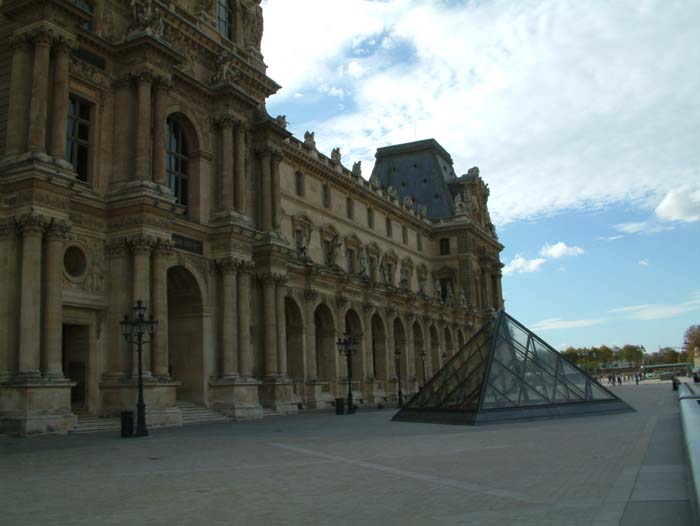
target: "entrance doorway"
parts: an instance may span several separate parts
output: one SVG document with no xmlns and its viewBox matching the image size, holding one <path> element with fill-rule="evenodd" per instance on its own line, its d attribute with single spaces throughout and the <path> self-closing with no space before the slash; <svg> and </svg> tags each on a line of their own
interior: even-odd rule
<svg viewBox="0 0 700 526">
<path fill-rule="evenodd" d="M 76 384 L 71 390 L 71 405 L 74 410 L 78 410 L 85 409 L 87 400 L 87 390 L 86 386 L 87 378 L 87 369 L 89 350 L 89 326 L 85 325 L 72 325 L 64 324 L 63 331 L 62 363 L 64 375 L 69 379 Z"/>
</svg>

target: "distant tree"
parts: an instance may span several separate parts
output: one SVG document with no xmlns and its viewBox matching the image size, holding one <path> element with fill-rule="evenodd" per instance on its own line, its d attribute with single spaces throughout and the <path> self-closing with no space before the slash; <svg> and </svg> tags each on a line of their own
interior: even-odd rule
<svg viewBox="0 0 700 526">
<path fill-rule="evenodd" d="M 609 347 L 605 345 L 600 346 L 602 347 L 597 348 L 597 354 L 599 362 L 607 364 L 611 364 L 613 361 L 613 350 Z"/>
<path fill-rule="evenodd" d="M 658 355 L 658 362 L 656 363 L 665 364 L 678 363 L 680 360 L 680 355 L 674 348 L 666 347 L 659 350 L 658 353 L 653 353 Z"/>
<path fill-rule="evenodd" d="M 640 346 L 627 344 L 622 347 L 621 354 L 623 361 L 631 362 L 638 366 L 640 365 L 644 354 Z"/>
<path fill-rule="evenodd" d="M 578 364 L 579 360 L 578 349 L 571 347 L 569 347 L 561 353 L 567 360 L 575 364 Z"/>
<path fill-rule="evenodd" d="M 692 361 L 693 354 L 695 348 L 700 348 L 700 325 L 692 325 L 685 331 L 684 338 L 688 359 L 688 361 Z"/>
</svg>

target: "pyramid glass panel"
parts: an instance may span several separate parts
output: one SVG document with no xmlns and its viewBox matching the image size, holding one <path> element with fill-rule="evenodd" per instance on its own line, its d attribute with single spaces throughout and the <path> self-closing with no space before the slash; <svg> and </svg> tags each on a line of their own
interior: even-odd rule
<svg viewBox="0 0 700 526">
<path fill-rule="evenodd" d="M 502 310 L 488 321 L 427 383 L 392 419 L 399 421 L 415 421 L 472 424 L 514 419 L 522 419 L 630 411 L 634 410 L 588 375 L 570 363 L 553 348 Z"/>
</svg>

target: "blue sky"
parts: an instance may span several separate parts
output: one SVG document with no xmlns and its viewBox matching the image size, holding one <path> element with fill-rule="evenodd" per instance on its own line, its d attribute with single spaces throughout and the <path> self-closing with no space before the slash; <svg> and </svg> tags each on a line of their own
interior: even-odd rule
<svg viewBox="0 0 700 526">
<path fill-rule="evenodd" d="M 491 190 L 490 211 L 505 248 L 503 289 L 508 311 L 555 346 L 643 344 L 650 351 L 662 346 L 681 346 L 684 328 L 700 321 L 700 95 L 700 3 L 693 0 L 618 0 L 614 2 L 557 0 L 264 0 L 265 26 L 263 49 L 270 76 L 284 87 L 267 102 L 270 114 L 285 114 L 295 136 L 313 130 L 321 152 L 340 146 L 346 166 L 361 159 L 365 178 L 371 174 L 375 148 L 434 136 L 452 155 L 458 175 L 477 165 Z"/>
</svg>

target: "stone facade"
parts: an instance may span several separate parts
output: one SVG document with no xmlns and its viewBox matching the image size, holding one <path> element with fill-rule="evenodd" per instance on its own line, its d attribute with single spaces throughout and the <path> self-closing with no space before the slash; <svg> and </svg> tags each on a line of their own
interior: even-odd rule
<svg viewBox="0 0 700 526">
<path fill-rule="evenodd" d="M 358 165 L 346 170 L 338 148 L 328 157 L 317 151 L 312 132 L 300 141 L 287 131 L 284 117 L 269 117 L 264 101 L 280 87 L 268 77 L 260 50 L 263 24 L 260 0 L 202 1 L 102 0 L 3 0 L 0 9 L 0 71 L 0 431 L 25 434 L 69 431 L 80 414 L 113 415 L 136 404 L 136 352 L 121 338 L 119 320 L 141 298 L 159 322 L 155 339 L 144 352 L 146 414 L 149 425 L 179 425 L 179 400 L 201 403 L 238 418 L 260 418 L 265 408 L 294 413 L 299 407 L 324 408 L 348 390 L 345 363 L 336 350 L 335 339 L 346 331 L 360 340 L 352 371 L 353 390 L 360 403 L 378 403 L 396 397 L 399 374 L 404 392 L 411 393 L 462 344 L 493 310 L 501 307 L 499 244 L 487 212 L 488 189 L 475 171 L 465 176 L 425 173 L 446 180 L 450 214 L 432 218 L 425 203 L 433 195 L 408 195 L 377 172 L 366 182 Z M 452 167 L 450 157 L 432 140 L 377 154 L 378 158 L 427 150 Z"/>
</svg>

